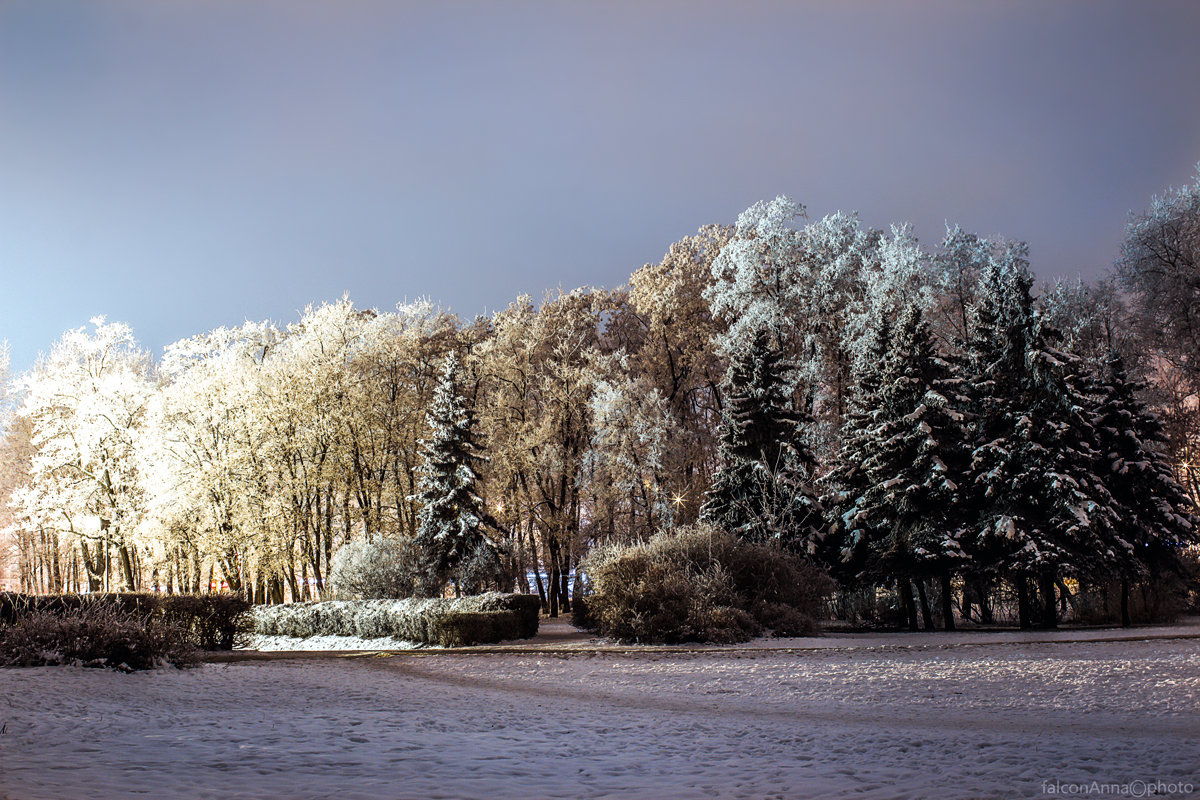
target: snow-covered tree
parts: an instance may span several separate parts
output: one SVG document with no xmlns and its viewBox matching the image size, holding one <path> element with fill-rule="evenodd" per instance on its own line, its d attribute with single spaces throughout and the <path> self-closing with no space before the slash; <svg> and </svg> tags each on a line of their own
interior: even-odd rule
<svg viewBox="0 0 1200 800">
<path fill-rule="evenodd" d="M 483 342 L 478 356 L 484 385 L 481 419 L 494 467 L 490 472 L 496 491 L 488 495 L 504 503 L 506 521 L 518 540 L 518 558 L 529 557 L 538 591 L 552 616 L 570 608 L 570 565 L 581 557 L 583 523 L 590 510 L 582 477 L 592 439 L 591 397 L 599 380 L 610 378 L 610 347 L 604 336 L 605 321 L 616 310 L 612 293 L 582 288 L 567 292 L 548 293 L 539 307 L 526 295 L 492 318 L 493 333 Z M 544 564 L 549 581 L 544 584 L 540 564 Z"/>
<path fill-rule="evenodd" d="M 985 238 L 966 231 L 957 225 L 947 228 L 942 242 L 929 260 L 930 279 L 935 296 L 930 318 L 935 334 L 946 345 L 965 346 L 969 336 L 971 310 L 977 301 L 976 290 L 984 273 L 990 265 L 996 264 L 1005 269 L 1024 269 L 1028 267 L 1028 247 L 1024 242 L 995 238 Z"/>
<path fill-rule="evenodd" d="M 906 226 L 894 227 L 889 234 L 862 227 L 856 215 L 837 212 L 801 228 L 805 208 L 785 196 L 754 205 L 739 216 L 733 236 L 712 265 L 713 283 L 705 292 L 714 316 L 729 326 L 717 339 L 718 351 L 727 356 L 749 344 L 758 329 L 771 330 L 792 367 L 787 378 L 788 386 L 807 394 L 826 438 L 832 438 L 844 415 L 854 367 L 870 348 L 878 316 L 893 313 L 907 300 L 932 301 L 924 255 Z"/>
<path fill-rule="evenodd" d="M 1144 367 L 1147 353 L 1144 344 L 1138 337 L 1137 327 L 1115 283 L 1109 279 L 1086 282 L 1080 278 L 1073 281 L 1059 280 L 1045 290 L 1037 300 L 1046 322 L 1062 334 L 1061 348 L 1083 358 L 1089 369 L 1101 370 L 1109 355 L 1115 352 L 1133 360 L 1126 365 L 1132 367 Z"/>
<path fill-rule="evenodd" d="M 716 459 L 716 430 L 721 408 L 720 383 L 726 366 L 714 346 L 714 340 L 725 326 L 713 316 L 704 295 L 713 282 L 712 264 L 733 235 L 732 226 L 706 226 L 694 235 L 673 244 L 659 263 L 646 265 L 631 276 L 628 300 L 609 323 L 607 330 L 628 353 L 628 373 L 656 390 L 671 415 L 672 429 L 663 454 L 663 474 L 669 478 L 670 508 L 675 524 L 689 524 L 696 521 L 699 503 Z"/>
<path fill-rule="evenodd" d="M 586 478 L 598 498 L 610 505 L 603 516 L 615 526 L 618 518 L 627 522 L 626 533 L 629 537 L 648 536 L 663 523 L 673 523 L 677 495 L 671 493 L 664 472 L 664 459 L 672 436 L 677 429 L 667 402 L 644 377 L 615 377 L 598 381 L 591 399 L 592 443 L 587 459 Z"/>
<path fill-rule="evenodd" d="M 927 628 L 932 619 L 924 589 L 925 578 L 941 579 L 944 622 L 948 629 L 954 627 L 950 593 L 951 575 L 967 561 L 959 540 L 965 524 L 964 497 L 969 444 L 962 411 L 961 380 L 937 353 L 929 327 L 917 305 L 908 306 L 900 319 L 879 372 L 875 411 L 859 445 L 866 487 L 844 515 L 853 527 L 847 549 L 862 551 L 850 557 L 850 562 L 862 564 L 864 574 L 879 581 L 899 580 L 912 626 L 916 626 L 909 581 L 916 578 Z"/>
<path fill-rule="evenodd" d="M 814 549 L 822 529 L 821 506 L 812 484 L 815 461 L 804 437 L 808 416 L 793 410 L 785 382 L 786 365 L 768 330 L 761 329 L 753 335 L 749 348 L 733 353 L 725 380 L 725 404 L 719 435 L 721 461 L 701 511 L 703 520 L 742 537 L 758 541 L 772 541 L 791 548 L 807 551 Z"/>
<path fill-rule="evenodd" d="M 356 340 L 349 353 L 343 403 L 348 413 L 342 414 L 340 440 L 351 502 L 343 506 L 352 516 L 342 527 L 362 530 L 364 536 L 386 535 L 397 536 L 416 534 L 418 505 L 406 498 L 415 493 L 419 463 L 417 441 L 426 434 L 425 413 L 431 401 L 445 354 L 459 344 L 460 328 L 457 317 L 424 301 L 399 305 L 395 311 L 362 313 Z"/>
<path fill-rule="evenodd" d="M 1083 574 L 1102 569 L 1116 557 L 1109 538 L 1115 509 L 1103 483 L 1095 474 L 1094 434 L 1079 359 L 1054 347 L 1055 334 L 1034 311 L 1029 272 L 992 263 L 983 274 L 973 321 L 969 383 L 973 396 L 975 448 L 972 463 L 973 484 L 982 516 L 967 538 L 968 549 L 977 564 L 1012 579 L 1016 584 L 1023 627 L 1031 623 L 1028 580 L 1036 579 L 1043 597 L 1043 624 L 1056 624 L 1055 582 L 1065 573 Z"/>
<path fill-rule="evenodd" d="M 1122 623 L 1129 625 L 1128 582 L 1175 567 L 1180 549 L 1200 542 L 1200 530 L 1186 494 L 1174 476 L 1174 470 L 1164 446 L 1166 441 L 1161 422 L 1138 395 L 1144 384 L 1127 377 L 1121 357 L 1113 352 L 1107 359 L 1095 389 L 1098 399 L 1094 420 L 1099 460 L 1097 471 L 1112 497 L 1116 511 L 1114 518 L 1115 559 L 1111 569 L 1122 577 Z"/>
<path fill-rule="evenodd" d="M 98 317 L 91 320 L 92 332 L 83 327 L 67 332 L 40 363 L 17 382 L 25 397 L 19 413 L 31 420 L 33 454 L 30 466 L 30 484 L 15 491 L 12 500 L 22 526 L 59 531 L 78 543 L 92 589 L 109 583 L 109 557 L 117 559 L 121 586 L 132 590 L 139 587 L 139 558 L 135 533 L 145 509 L 145 490 L 136 450 L 153 388 L 147 376 L 148 358 L 137 346 L 129 326 Z"/>
<path fill-rule="evenodd" d="M 475 469 L 483 459 L 474 430 L 474 418 L 467 399 L 460 393 L 459 380 L 460 361 L 453 351 L 446 358 L 427 418 L 430 434 L 421 443 L 423 459 L 416 498 L 421 504 L 417 541 L 428 550 L 433 560 L 432 568 L 439 574 L 452 577 L 456 567 L 479 549 L 491 544 L 484 532 L 486 527 L 495 525 L 480 494 L 479 477 Z"/>
<path fill-rule="evenodd" d="M 273 324 L 248 322 L 234 329 L 221 328 L 167 345 L 161 364 L 162 385 L 149 406 L 148 422 L 140 450 L 148 480 L 148 526 L 164 546 L 164 567 L 169 583 L 195 590 L 202 584 L 200 574 L 206 561 L 216 562 L 228 586 L 237 591 L 266 546 L 264 521 L 268 514 L 268 467 L 262 460 L 267 448 L 265 419 L 276 412 L 262 404 L 263 365 L 281 336 Z"/>
<path fill-rule="evenodd" d="M 822 482 L 828 490 L 823 500 L 828 518 L 829 534 L 822 549 L 822 558 L 829 566 L 831 574 L 848 583 L 856 581 L 866 573 L 865 557 L 868 551 L 860 545 L 866 535 L 865 520 L 859 513 L 860 502 L 873 480 L 866 467 L 874 432 L 882 410 L 880 398 L 882 370 L 891 346 L 892 324 L 889 316 L 885 315 L 878 320 L 872 345 L 857 367 L 848 399 L 848 412 L 841 428 L 839 450 Z"/>
<path fill-rule="evenodd" d="M 713 316 L 727 322 L 727 330 L 718 337 L 716 344 L 723 353 L 729 354 L 750 341 L 762 330 L 772 330 L 784 342 L 799 338 L 797 327 L 800 321 L 793 312 L 803 304 L 810 276 L 799 222 L 806 216 L 805 207 L 784 195 L 769 202 L 761 201 L 739 214 L 733 237 L 726 243 L 711 266 L 713 281 L 704 292 Z"/>
<path fill-rule="evenodd" d="M 1142 335 L 1154 348 L 1157 354 L 1187 374 L 1195 386 L 1200 386 L 1200 287 L 1200 164 L 1193 183 L 1154 197 L 1148 210 L 1131 216 L 1116 269 L 1123 288 L 1131 295 Z"/>
</svg>

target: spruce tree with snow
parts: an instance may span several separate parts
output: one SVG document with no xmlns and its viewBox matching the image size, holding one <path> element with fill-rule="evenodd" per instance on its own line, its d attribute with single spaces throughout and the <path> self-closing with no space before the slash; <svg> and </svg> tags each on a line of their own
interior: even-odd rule
<svg viewBox="0 0 1200 800">
<path fill-rule="evenodd" d="M 1115 511 L 1107 488 L 1095 472 L 1094 436 L 1080 359 L 1053 347 L 1058 335 L 1035 313 L 1030 292 L 1032 278 L 1022 265 L 991 263 L 984 272 L 973 317 L 970 357 L 975 428 L 971 472 L 981 517 L 967 538 L 967 548 L 977 563 L 1013 581 L 1017 590 L 1021 627 L 1032 625 L 1029 580 L 1036 580 L 1043 599 L 1041 622 L 1049 627 L 1057 624 L 1056 583 L 1066 574 L 1085 575 L 1104 570 L 1112 562 L 1111 533 Z"/>
<path fill-rule="evenodd" d="M 733 352 L 725 379 L 725 405 L 718 434 L 721 462 L 701 511 L 702 519 L 740 536 L 756 541 L 773 542 L 792 549 L 811 552 L 819 538 L 821 506 L 810 480 L 816 462 L 803 437 L 803 427 L 810 421 L 807 413 L 795 411 L 786 384 L 787 365 L 766 327 L 755 330 L 746 346 Z"/>
<path fill-rule="evenodd" d="M 1178 553 L 1183 547 L 1200 543 L 1200 528 L 1190 510 L 1191 504 L 1184 490 L 1175 479 L 1165 448 L 1166 439 L 1161 421 L 1138 396 L 1145 384 L 1128 378 L 1120 355 L 1109 353 L 1095 387 L 1098 402 L 1094 419 L 1099 460 L 1097 470 L 1113 499 L 1116 511 L 1111 555 L 1122 584 L 1121 609 L 1122 625 L 1129 625 L 1129 582 L 1178 568 Z"/>
<path fill-rule="evenodd" d="M 483 460 L 473 431 L 474 419 L 466 397 L 458 389 L 459 359 L 452 350 L 447 356 L 426 418 L 430 431 L 429 438 L 421 440 L 422 464 L 419 469 L 418 493 L 411 498 L 422 504 L 418 519 L 417 540 L 430 555 L 432 568 L 440 577 L 454 581 L 456 592 L 462 589 L 456 577 L 456 569 L 467 557 L 476 558 L 481 550 L 489 550 L 498 558 L 497 550 L 484 532 L 485 526 L 495 526 L 478 491 L 479 479 L 474 467 Z"/>
<path fill-rule="evenodd" d="M 837 579 L 851 584 L 864 576 L 866 548 L 861 546 L 865 535 L 864 520 L 859 514 L 860 501 L 871 484 L 871 477 L 865 468 L 868 455 L 868 445 L 881 411 L 879 399 L 881 370 L 890 348 L 892 326 L 889 317 L 883 315 L 877 324 L 871 346 L 857 365 L 849 395 L 847 416 L 841 430 L 842 444 L 833 467 L 823 482 L 829 488 L 822 500 L 826 510 L 829 533 L 822 547 L 822 559 Z"/>
<path fill-rule="evenodd" d="M 959 540 L 964 524 L 962 493 L 969 454 L 962 407 L 961 384 L 950 363 L 940 357 L 919 306 L 909 304 L 899 320 L 878 377 L 877 410 L 862 443 L 863 470 L 868 486 L 850 512 L 866 534 L 855 542 L 865 574 L 877 580 L 899 580 L 912 626 L 916 624 L 909 580 L 916 579 L 926 628 L 933 626 L 924 580 L 938 577 L 943 585 L 942 610 L 946 629 L 952 629 L 951 576 L 966 560 Z"/>
</svg>

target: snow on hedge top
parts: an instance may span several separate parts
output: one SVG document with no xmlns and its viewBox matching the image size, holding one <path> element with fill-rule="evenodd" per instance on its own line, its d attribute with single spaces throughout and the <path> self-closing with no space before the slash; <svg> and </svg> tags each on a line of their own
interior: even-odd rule
<svg viewBox="0 0 1200 800">
<path fill-rule="evenodd" d="M 459 598 L 417 598 L 353 601 L 322 601 L 273 606 L 258 606 L 251 611 L 255 634 L 298 637 L 329 636 L 355 636 L 363 638 L 379 638 L 391 636 L 411 641 L 424 641 L 429 624 L 448 614 L 499 609 L 505 595 L 495 592 Z"/>
</svg>

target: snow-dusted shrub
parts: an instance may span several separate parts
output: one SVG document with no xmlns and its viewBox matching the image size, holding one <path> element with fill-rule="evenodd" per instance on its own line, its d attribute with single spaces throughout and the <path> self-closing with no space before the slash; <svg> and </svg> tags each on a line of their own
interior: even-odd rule
<svg viewBox="0 0 1200 800">
<path fill-rule="evenodd" d="M 771 630 L 773 635 L 783 637 L 800 636 L 812 633 L 815 629 L 813 618 L 799 611 L 794 607 L 786 604 L 765 602 L 755 607 L 754 617 L 765 627 Z"/>
<path fill-rule="evenodd" d="M 158 613 L 165 621 L 175 624 L 189 635 L 193 643 L 203 651 L 229 651 L 242 641 L 250 629 L 249 611 L 250 603 L 240 595 L 229 593 L 194 595 L 188 594 L 157 596 Z"/>
<path fill-rule="evenodd" d="M 476 637 L 475 641 L 492 641 L 533 636 L 537 631 L 537 598 L 532 596 L 534 603 L 519 599 L 525 596 L 490 593 L 462 598 L 414 598 L 390 600 L 332 601 L 274 606 L 261 606 L 253 609 L 254 633 L 308 638 L 315 636 L 351 636 L 363 638 L 391 637 L 417 643 L 434 644 Z M 458 624 L 445 620 L 460 614 L 481 614 L 492 621 L 487 624 L 470 619 Z"/>
<path fill-rule="evenodd" d="M 477 543 L 448 574 L 461 594 L 466 595 L 481 594 L 489 590 L 507 591 L 511 589 L 515 581 L 510 554 L 501 545 L 489 541 Z"/>
<path fill-rule="evenodd" d="M 105 667 L 125 671 L 148 669 L 164 664 L 182 667 L 196 663 L 196 651 L 187 632 L 177 625 L 155 616 L 124 609 L 112 603 L 92 602 L 73 608 L 57 611 L 37 611 L 0 630 L 0 664 L 12 666 L 75 665 L 90 667 Z"/>
<path fill-rule="evenodd" d="M 599 633 L 626 641 L 672 643 L 690 641 L 729 642 L 746 640 L 768 628 L 778 635 L 796 635 L 814 631 L 834 583 L 821 571 L 797 556 L 774 546 L 748 543 L 713 527 L 701 525 L 658 533 L 645 543 L 599 547 L 581 565 L 591 579 L 593 594 L 585 600 L 587 622 Z"/>
<path fill-rule="evenodd" d="M 17 593 L 2 593 L 0 597 L 0 624 L 14 624 L 28 617 L 41 612 L 60 614 L 76 611 L 98 604 L 108 605 L 123 611 L 148 615 L 158 610 L 159 596 L 146 593 L 61 594 L 37 595 Z"/>
<path fill-rule="evenodd" d="M 248 611 L 251 605 L 241 596 L 230 593 L 195 595 L 188 594 L 166 595 L 151 593 L 131 593 L 28 595 L 16 593 L 0 593 L 0 625 L 16 623 L 34 614 L 43 613 L 54 615 L 72 614 L 96 606 L 105 606 L 124 612 L 173 624 L 185 632 L 193 644 L 202 650 L 231 650 L 250 629 Z"/>
<path fill-rule="evenodd" d="M 688 565 L 654 550 L 647 543 L 626 547 L 610 547 L 593 553 L 582 565 L 592 579 L 593 595 L 586 600 L 591 622 L 599 633 L 625 641 L 649 643 L 675 643 L 689 641 L 729 640 L 728 634 L 708 630 L 707 624 L 722 606 L 704 592 L 711 583 L 690 570 Z M 758 630 L 740 631 L 736 639 L 749 639 Z"/>
<path fill-rule="evenodd" d="M 427 549 L 412 539 L 379 536 L 368 540 L 353 541 L 341 547 L 335 555 L 331 567 L 330 582 L 340 597 L 357 599 L 387 599 L 434 596 L 440 593 L 440 583 L 436 575 L 436 565 Z"/>
<path fill-rule="evenodd" d="M 590 600 L 589 596 L 580 594 L 571 598 L 571 621 L 574 626 L 581 629 L 590 630 L 595 628 L 589 605 Z"/>
</svg>

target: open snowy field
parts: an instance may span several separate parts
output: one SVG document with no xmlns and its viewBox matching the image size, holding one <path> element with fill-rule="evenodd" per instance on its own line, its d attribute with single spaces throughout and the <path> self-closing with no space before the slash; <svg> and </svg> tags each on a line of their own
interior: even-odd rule
<svg viewBox="0 0 1200 800">
<path fill-rule="evenodd" d="M 1130 796 L 1152 793 L 1154 782 L 1200 785 L 1200 640 L 1166 640 L 1118 642 L 1002 643 L 910 648 L 880 646 L 799 651 L 498 653 L 415 652 L 352 658 L 333 656 L 212 664 L 190 671 L 165 670 L 133 675 L 65 668 L 0 669 L 0 798 L 31 800 L 144 797 L 201 798 L 561 798 L 1042 797 L 1069 784 L 1129 784 Z"/>
</svg>

